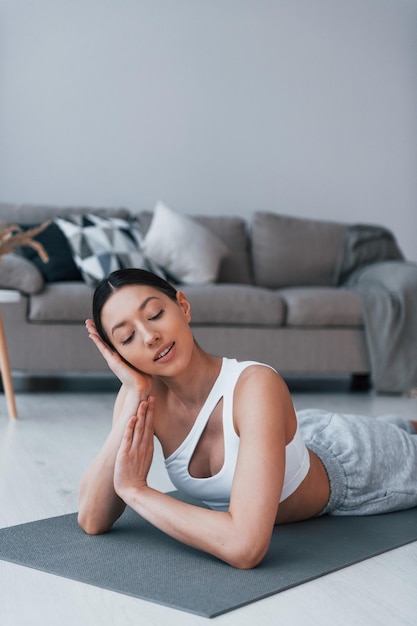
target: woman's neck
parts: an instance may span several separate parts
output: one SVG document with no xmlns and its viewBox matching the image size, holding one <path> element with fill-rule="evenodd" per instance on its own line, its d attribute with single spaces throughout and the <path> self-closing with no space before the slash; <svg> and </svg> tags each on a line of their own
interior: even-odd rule
<svg viewBox="0 0 417 626">
<path fill-rule="evenodd" d="M 197 407 L 201 407 L 208 395 L 221 370 L 222 363 L 222 359 L 211 355 L 205 352 L 196 344 L 192 354 L 188 365 L 181 374 L 173 378 L 163 378 L 159 379 L 160 384 L 165 387 L 167 396 L 175 397 L 176 400 L 181 402 L 188 410 L 193 410 Z"/>
<path fill-rule="evenodd" d="M 155 388 L 156 402 L 156 410 L 154 424 L 155 434 L 162 446 L 165 458 L 169 456 L 181 443 L 190 431 L 208 396 L 221 370 L 222 359 L 208 355 L 197 346 L 189 364 L 182 373 L 174 378 L 160 379 L 154 381 L 159 388 Z"/>
</svg>

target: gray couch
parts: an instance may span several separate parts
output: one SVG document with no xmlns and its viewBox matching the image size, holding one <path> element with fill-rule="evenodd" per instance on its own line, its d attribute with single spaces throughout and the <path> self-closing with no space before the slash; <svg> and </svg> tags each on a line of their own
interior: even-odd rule
<svg viewBox="0 0 417 626">
<path fill-rule="evenodd" d="M 284 375 L 365 375 L 372 373 L 366 334 L 361 296 L 355 289 L 340 284 L 342 251 L 346 251 L 347 224 L 293 218 L 271 213 L 256 213 L 250 225 L 239 217 L 200 217 L 194 218 L 224 242 L 230 252 L 222 261 L 217 283 L 205 285 L 189 285 L 182 287 L 192 305 L 192 325 L 197 341 L 207 350 L 215 354 L 261 361 L 271 364 Z M 20 303 L 2 305 L 12 371 L 24 371 L 27 375 L 108 371 L 107 367 L 86 334 L 83 321 L 91 315 L 92 289 L 81 280 L 45 281 L 34 263 L 16 254 L 5 255 L 0 266 L 0 288 L 18 288 L 22 293 Z M 121 210 L 0 204 L 0 220 L 7 223 L 32 224 L 56 217 L 82 211 L 124 216 L 132 213 Z M 144 212 L 137 215 L 144 229 L 148 228 L 153 214 Z"/>
</svg>

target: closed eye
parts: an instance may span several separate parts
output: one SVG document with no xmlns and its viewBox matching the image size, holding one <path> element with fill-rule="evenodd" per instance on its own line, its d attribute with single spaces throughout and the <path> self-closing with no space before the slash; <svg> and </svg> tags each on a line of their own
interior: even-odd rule
<svg viewBox="0 0 417 626">
<path fill-rule="evenodd" d="M 149 318 L 149 321 L 155 321 L 159 319 L 163 314 L 165 312 L 164 309 L 161 309 L 157 314 Z M 121 343 L 123 346 L 128 344 L 133 340 L 135 333 L 133 332 L 130 336 L 125 339 L 126 340 L 121 341 Z"/>
<path fill-rule="evenodd" d="M 157 314 L 150 318 L 149 319 L 150 321 L 154 321 L 160 318 L 164 312 L 164 309 L 161 309 Z"/>
<path fill-rule="evenodd" d="M 132 333 L 129 337 L 121 342 L 123 344 L 121 345 L 126 345 L 131 342 L 134 336 L 134 333 Z"/>
</svg>

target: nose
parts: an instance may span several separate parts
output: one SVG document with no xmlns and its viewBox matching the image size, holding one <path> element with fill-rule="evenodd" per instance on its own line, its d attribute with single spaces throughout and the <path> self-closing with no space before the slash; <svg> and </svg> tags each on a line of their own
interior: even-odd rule
<svg viewBox="0 0 417 626">
<path fill-rule="evenodd" d="M 153 328 L 146 328 L 144 332 L 144 341 L 145 345 L 150 346 L 154 345 L 157 340 L 161 338 L 157 330 Z"/>
</svg>

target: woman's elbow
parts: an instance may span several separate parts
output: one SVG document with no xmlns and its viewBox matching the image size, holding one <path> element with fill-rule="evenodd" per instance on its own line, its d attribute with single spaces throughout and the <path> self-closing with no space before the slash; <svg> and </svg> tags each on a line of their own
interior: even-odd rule
<svg viewBox="0 0 417 626">
<path fill-rule="evenodd" d="M 247 570 L 257 567 L 263 560 L 269 548 L 269 542 L 265 544 L 259 544 L 257 541 L 244 544 L 238 545 L 233 551 L 228 560 L 229 564 L 238 569 Z"/>
<path fill-rule="evenodd" d="M 78 524 L 85 533 L 89 535 L 96 535 L 103 534 L 109 531 L 110 527 L 107 526 L 102 523 L 98 522 L 89 516 L 78 512 Z"/>
</svg>

